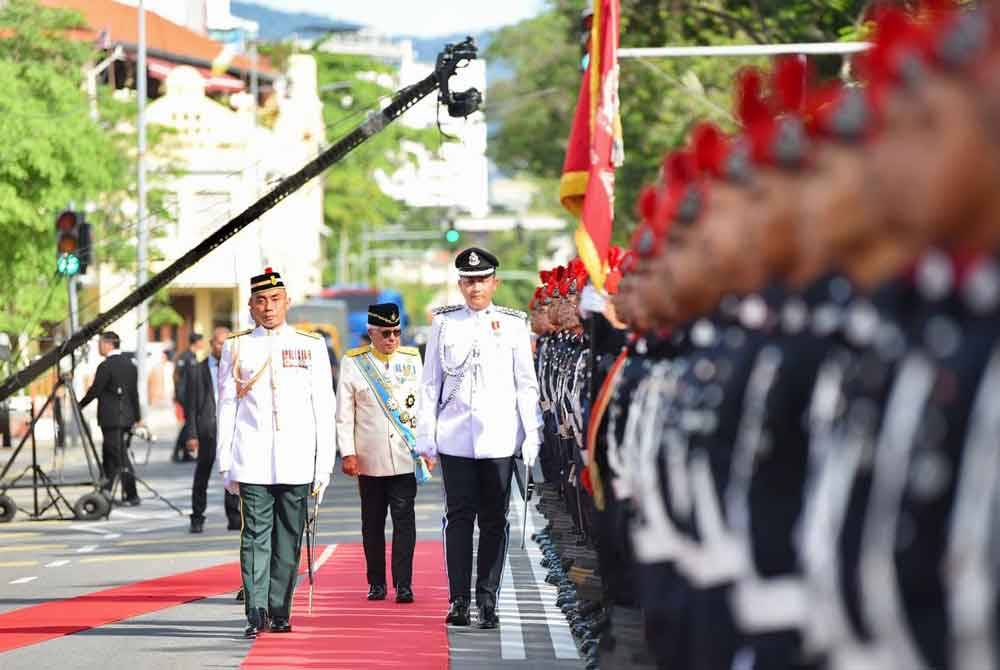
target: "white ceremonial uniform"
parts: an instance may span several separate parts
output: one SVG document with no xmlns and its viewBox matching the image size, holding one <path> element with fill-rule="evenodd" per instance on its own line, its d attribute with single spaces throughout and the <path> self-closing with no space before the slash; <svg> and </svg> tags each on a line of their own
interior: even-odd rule
<svg viewBox="0 0 1000 670">
<path fill-rule="evenodd" d="M 491 305 L 477 312 L 465 305 L 442 308 L 436 311 L 428 341 L 421 385 L 417 439 L 417 452 L 432 457 L 439 453 L 477 459 L 504 458 L 514 454 L 526 434 L 538 431 L 542 424 L 538 387 L 530 341 L 530 330 L 525 313 Z"/>
<path fill-rule="evenodd" d="M 391 355 L 385 357 L 370 345 L 349 350 L 341 361 L 338 385 L 336 423 L 338 449 L 342 457 L 357 455 L 361 475 L 378 477 L 412 474 L 415 470 L 410 447 L 386 414 L 376 394 L 359 367 L 358 360 L 363 357 L 379 369 L 390 384 L 386 389 L 398 405 L 401 420 L 414 432 L 417 425 L 417 402 L 422 369 L 421 360 L 418 350 L 412 347 L 401 347 Z"/>
<path fill-rule="evenodd" d="M 252 484 L 306 484 L 329 476 L 333 468 L 335 447 L 334 417 L 335 403 L 329 357 L 322 338 L 297 331 L 286 324 L 271 330 L 260 327 L 232 336 L 224 343 L 219 366 L 218 443 L 219 472 L 229 472 L 230 480 Z M 238 390 L 248 387 L 244 394 Z"/>
</svg>

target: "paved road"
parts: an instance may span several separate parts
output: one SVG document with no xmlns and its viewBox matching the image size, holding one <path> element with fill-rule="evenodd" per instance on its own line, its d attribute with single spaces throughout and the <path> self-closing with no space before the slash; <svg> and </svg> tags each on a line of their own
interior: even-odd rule
<svg viewBox="0 0 1000 670">
<path fill-rule="evenodd" d="M 32 522 L 20 514 L 12 523 L 0 524 L 0 615 L 14 610 L 238 560 L 238 532 L 227 531 L 221 507 L 222 489 L 217 477 L 211 482 L 205 534 L 192 536 L 187 530 L 193 463 L 170 463 L 172 441 L 153 445 L 148 465 L 140 466 L 139 473 L 153 489 L 185 511 L 180 516 L 141 487 L 142 506 L 113 510 L 109 519 L 95 522 L 61 521 Z M 111 649 L 116 663 L 151 669 L 239 667 L 251 645 L 240 638 L 243 624 L 242 607 L 229 593 L 155 611 L 0 654 L 0 667 L 9 670 L 58 667 L 62 670 L 104 667 Z M 545 584 L 537 547 L 519 550 L 522 505 L 511 505 L 511 549 L 500 608 L 503 625 L 500 631 L 449 630 L 451 668 L 582 668 L 563 618 L 554 605 L 554 589 Z M 334 479 L 321 511 L 318 545 L 360 543 L 360 515 L 355 481 L 340 475 Z M 420 490 L 416 506 L 418 539 L 440 540 L 442 494 L 438 477 Z M 65 474 L 68 479 L 86 472 L 81 460 L 70 459 Z M 529 529 L 541 521 L 535 512 L 530 518 Z M 83 490 L 70 489 L 69 498 L 74 501 Z M 415 584 L 416 596 L 420 597 L 420 584 Z M 8 456 L 0 451 L 0 464 Z M 27 502 L 24 491 L 17 498 Z M 0 628 L 0 650 L 4 639 Z"/>
</svg>

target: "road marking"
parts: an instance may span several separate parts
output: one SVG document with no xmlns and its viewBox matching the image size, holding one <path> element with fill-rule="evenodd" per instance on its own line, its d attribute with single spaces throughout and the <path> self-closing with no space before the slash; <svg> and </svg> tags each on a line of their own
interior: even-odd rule
<svg viewBox="0 0 1000 670">
<path fill-rule="evenodd" d="M 8 553 L 32 551 L 42 551 L 54 549 L 65 549 L 69 545 L 63 544 L 29 544 L 19 545 L 16 544 L 0 547 L 0 553 Z"/>
<path fill-rule="evenodd" d="M 36 560 L 23 560 L 21 561 L 12 561 L 0 562 L 0 568 L 27 567 L 36 565 L 40 562 Z"/>
<path fill-rule="evenodd" d="M 100 545 L 86 545 L 76 550 L 76 553 L 91 553 L 97 549 Z"/>
<path fill-rule="evenodd" d="M 327 560 L 331 557 L 335 550 L 337 545 L 335 544 L 331 544 L 326 547 L 321 555 L 317 560 L 314 566 L 314 573 L 318 571 Z"/>
<path fill-rule="evenodd" d="M 4 532 L 0 533 L 0 539 L 25 539 L 42 535 L 40 532 L 35 532 L 27 531 L 25 532 Z"/>
<path fill-rule="evenodd" d="M 560 609 L 555 606 L 558 593 L 558 588 L 545 583 L 546 571 L 540 564 L 542 553 L 536 544 L 530 538 L 535 529 L 535 512 L 521 500 L 513 506 L 520 512 L 527 515 L 527 520 L 525 532 L 527 536 L 526 545 L 526 551 L 538 591 L 541 597 L 542 605 L 556 659 L 580 659 L 579 654 L 566 620 Z"/>
<path fill-rule="evenodd" d="M 48 568 L 61 567 L 70 563 L 69 560 L 64 559 L 62 560 L 53 561 L 45 565 L 44 567 Z"/>
<path fill-rule="evenodd" d="M 30 577 L 25 577 L 9 581 L 9 584 L 13 585 L 18 584 L 22 584 L 30 582 L 38 578 L 36 576 L 28 576 Z"/>
<path fill-rule="evenodd" d="M 505 562 L 497 606 L 500 618 L 501 658 L 505 660 L 523 660 L 527 659 L 521 617 L 518 606 L 509 556 L 505 556 Z"/>
<path fill-rule="evenodd" d="M 70 526 L 70 529 L 78 531 L 96 534 L 104 536 L 114 534 L 112 531 L 106 530 L 104 528 L 93 525 L 78 524 Z M 108 525 L 119 522 L 105 521 L 107 522 L 99 522 L 99 523 Z"/>
<path fill-rule="evenodd" d="M 166 544 L 202 543 L 211 542 L 229 542 L 238 543 L 240 539 L 239 534 L 212 536 L 201 536 L 190 534 L 183 537 L 178 537 L 155 539 L 145 539 L 123 540 L 113 544 L 118 547 L 131 546 L 142 546 Z"/>
<path fill-rule="evenodd" d="M 179 558 L 192 558 L 214 556 L 223 556 L 236 557 L 236 551 L 233 547 L 229 549 L 223 549 L 200 551 L 180 552 L 158 553 L 149 553 L 102 555 L 80 559 L 79 563 L 94 563 L 120 561 L 135 560 L 149 560 Z"/>
</svg>

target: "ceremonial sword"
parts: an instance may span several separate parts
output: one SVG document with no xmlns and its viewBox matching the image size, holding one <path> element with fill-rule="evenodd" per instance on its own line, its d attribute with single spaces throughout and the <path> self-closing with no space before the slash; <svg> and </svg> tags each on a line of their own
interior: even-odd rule
<svg viewBox="0 0 1000 670">
<path fill-rule="evenodd" d="M 319 496 L 314 496 L 313 514 L 307 521 L 306 527 L 307 561 L 307 566 L 309 586 L 308 603 L 308 609 L 310 615 L 313 611 L 314 579 L 314 562 L 313 558 L 314 544 L 319 508 Z"/>
</svg>

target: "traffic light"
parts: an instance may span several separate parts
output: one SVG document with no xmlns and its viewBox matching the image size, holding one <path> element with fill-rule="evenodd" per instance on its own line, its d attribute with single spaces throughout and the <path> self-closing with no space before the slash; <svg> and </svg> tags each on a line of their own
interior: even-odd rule
<svg viewBox="0 0 1000 670">
<path fill-rule="evenodd" d="M 445 232 L 445 238 L 446 242 L 450 245 L 454 245 L 458 243 L 461 236 L 460 231 L 455 228 L 453 223 L 449 223 L 449 227 Z"/>
<path fill-rule="evenodd" d="M 68 276 L 85 273 L 90 259 L 90 248 L 91 244 L 90 227 L 84 220 L 82 213 L 71 210 L 65 210 L 58 215 L 56 220 L 57 248 L 57 271 L 61 274 Z"/>
</svg>

